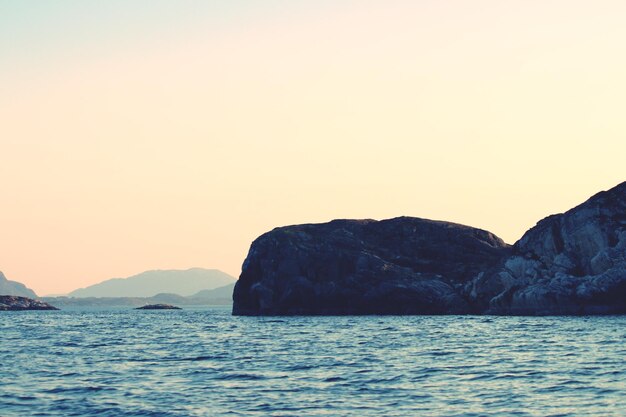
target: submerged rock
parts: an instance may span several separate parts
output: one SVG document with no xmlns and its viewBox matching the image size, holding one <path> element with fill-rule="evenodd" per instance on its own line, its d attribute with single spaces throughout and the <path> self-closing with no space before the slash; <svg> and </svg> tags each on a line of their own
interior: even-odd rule
<svg viewBox="0 0 626 417">
<path fill-rule="evenodd" d="M 142 310 L 163 310 L 167 309 L 172 310 L 181 310 L 181 308 L 179 307 L 168 304 L 150 304 L 140 307 L 139 307 L 135 309 Z"/>
<path fill-rule="evenodd" d="M 292 314 L 427 314 L 468 313 L 473 309 L 461 296 L 458 289 L 479 273 L 510 253 L 510 247 L 496 236 L 486 231 L 452 223 L 405 217 L 382 221 L 366 220 L 337 220 L 324 224 L 310 224 L 278 228 L 261 236 L 253 243 L 234 291 L 233 314 L 253 315 Z"/>
<path fill-rule="evenodd" d="M 626 314 L 626 182 L 608 191 L 597 194 L 584 203 L 562 214 L 550 216 L 531 228 L 512 248 L 490 232 L 457 224 L 406 217 L 380 221 L 368 220 L 337 220 L 323 224 L 309 224 L 277 228 L 261 236 L 252 244 L 233 294 L 233 315 L 339 314 L 464 314 L 469 313 L 538 315 L 553 314 Z"/>
<path fill-rule="evenodd" d="M 0 311 L 10 311 L 33 310 L 57 310 L 59 309 L 47 303 L 29 298 L 20 296 L 4 295 L 0 295 Z"/>
</svg>

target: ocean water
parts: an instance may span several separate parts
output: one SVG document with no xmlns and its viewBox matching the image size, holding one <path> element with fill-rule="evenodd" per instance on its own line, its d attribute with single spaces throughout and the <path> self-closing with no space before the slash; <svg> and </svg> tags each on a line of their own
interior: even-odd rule
<svg viewBox="0 0 626 417">
<path fill-rule="evenodd" d="M 232 317 L 228 308 L 202 308 L 177 311 L 140 311 L 124 309 L 42 312 L 0 312 L 0 417 L 25 416 L 437 416 L 517 415 L 522 416 L 626 416 L 626 317 L 542 317 L 435 316 L 301 317 Z"/>
</svg>

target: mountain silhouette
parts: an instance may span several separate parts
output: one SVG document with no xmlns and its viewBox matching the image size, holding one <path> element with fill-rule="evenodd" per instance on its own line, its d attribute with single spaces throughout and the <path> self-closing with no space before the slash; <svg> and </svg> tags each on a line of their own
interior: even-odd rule
<svg viewBox="0 0 626 417">
<path fill-rule="evenodd" d="M 193 268 L 186 270 L 158 270 L 148 271 L 126 278 L 118 278 L 110 279 L 88 287 L 72 291 L 68 296 L 75 297 L 151 297 L 161 293 L 170 293 L 185 296 L 193 295 L 200 291 L 213 289 L 236 282 L 235 278 L 221 271 L 213 269 Z"/>
</svg>

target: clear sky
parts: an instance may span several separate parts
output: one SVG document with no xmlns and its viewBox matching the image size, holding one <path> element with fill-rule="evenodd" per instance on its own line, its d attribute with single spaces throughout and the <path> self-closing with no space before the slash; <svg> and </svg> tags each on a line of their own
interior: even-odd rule
<svg viewBox="0 0 626 417">
<path fill-rule="evenodd" d="M 279 225 L 347 218 L 386 218 L 404 215 L 454 221 L 490 230 L 511 244 L 541 218 L 569 208 L 626 179 L 626 2 L 619 0 L 476 0 L 368 1 L 224 0 L 220 1 L 108 0 L 0 0 L 0 269 L 10 278 L 24 283 L 40 294 L 62 293 L 109 278 L 127 276 L 149 269 L 209 267 L 237 275 L 253 238 Z"/>
</svg>

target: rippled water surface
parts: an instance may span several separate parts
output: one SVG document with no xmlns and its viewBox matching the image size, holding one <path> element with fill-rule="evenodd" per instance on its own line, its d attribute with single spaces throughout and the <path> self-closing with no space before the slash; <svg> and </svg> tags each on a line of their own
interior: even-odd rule
<svg viewBox="0 0 626 417">
<path fill-rule="evenodd" d="M 226 307 L 176 311 L 109 310 L 41 312 L 0 312 L 0 416 L 264 416 L 349 415 L 353 416 L 554 415 L 626 416 L 626 317 L 560 317 L 552 318 L 464 316 L 360 317 L 297 317 L 275 318 L 232 317 Z"/>
</svg>

